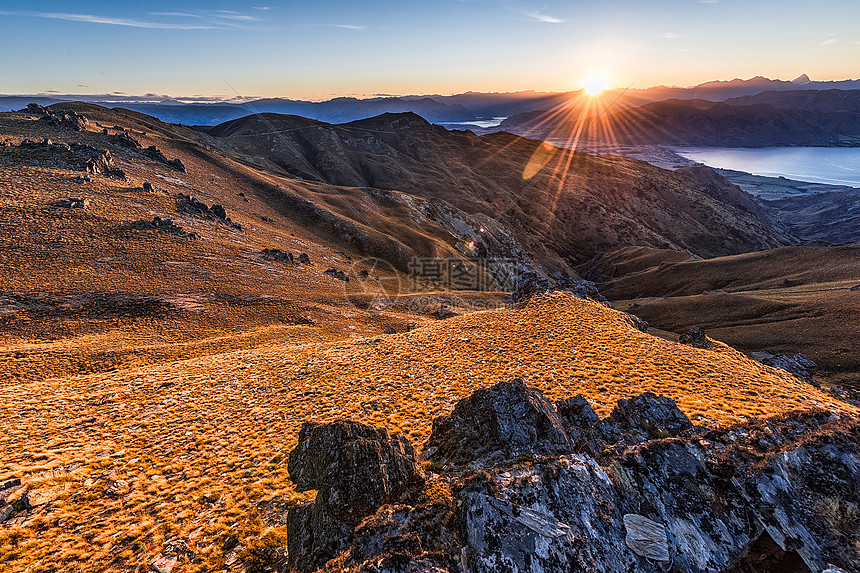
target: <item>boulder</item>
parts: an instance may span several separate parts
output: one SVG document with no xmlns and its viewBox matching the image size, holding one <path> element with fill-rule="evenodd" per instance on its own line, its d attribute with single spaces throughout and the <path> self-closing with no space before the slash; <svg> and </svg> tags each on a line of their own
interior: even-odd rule
<svg viewBox="0 0 860 573">
<path fill-rule="evenodd" d="M 800 380 L 818 387 L 820 384 L 814 379 L 814 375 L 817 369 L 817 364 L 803 354 L 799 353 L 791 357 L 783 355 L 775 355 L 766 351 L 751 353 L 749 357 L 771 367 L 782 369 L 790 373 Z"/>
<path fill-rule="evenodd" d="M 349 278 L 344 272 L 333 267 L 330 267 L 323 273 L 331 277 L 345 282 L 349 282 Z"/>
<path fill-rule="evenodd" d="M 425 455 L 429 460 L 457 465 L 473 464 L 479 462 L 485 464 L 514 459 L 521 455 L 538 456 L 552 455 L 572 451 L 573 446 L 561 420 L 552 405 L 539 390 L 526 386 L 522 379 L 515 379 L 510 382 L 499 383 L 489 388 L 476 391 L 469 397 L 459 402 L 449 416 L 434 419 L 431 435 L 424 447 Z"/>
<path fill-rule="evenodd" d="M 644 433 L 651 438 L 676 437 L 693 427 L 691 421 L 677 406 L 674 401 L 667 397 L 659 397 L 651 392 L 645 392 L 633 398 L 618 400 L 617 404 L 610 415 L 610 419 L 622 430 L 639 431 Z"/>
<path fill-rule="evenodd" d="M 337 421 L 329 424 L 304 423 L 301 428 L 297 447 L 289 454 L 288 471 L 297 491 L 318 490 L 314 503 L 290 508 L 287 519 L 290 566 L 302 571 L 313 571 L 348 548 L 355 528 L 362 519 L 375 512 L 383 504 L 415 500 L 424 484 L 424 477 L 416 462 L 414 449 L 408 441 L 384 430 L 349 421 Z"/>
<path fill-rule="evenodd" d="M 312 264 L 311 263 L 309 256 L 305 253 L 301 253 L 298 257 L 297 259 L 300 264 L 308 265 Z"/>
<path fill-rule="evenodd" d="M 90 206 L 90 200 L 86 198 L 69 198 L 59 199 L 54 201 L 54 205 L 58 207 L 74 209 L 84 209 Z"/>
<path fill-rule="evenodd" d="M 684 333 L 679 336 L 679 343 L 702 349 L 707 349 L 711 348 L 713 343 L 708 339 L 704 330 L 698 326 L 694 326 Z"/>
</svg>

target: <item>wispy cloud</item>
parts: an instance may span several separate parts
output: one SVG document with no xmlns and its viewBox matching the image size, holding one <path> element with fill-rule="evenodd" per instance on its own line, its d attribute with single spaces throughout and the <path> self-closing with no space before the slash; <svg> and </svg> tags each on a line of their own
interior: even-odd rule
<svg viewBox="0 0 860 573">
<path fill-rule="evenodd" d="M 536 21 L 547 23 L 558 24 L 564 23 L 565 20 L 557 17 L 545 14 L 541 11 L 532 11 L 528 12 L 523 12 L 525 16 L 532 19 Z"/>
<path fill-rule="evenodd" d="M 332 24 L 331 27 L 333 27 L 352 30 L 362 30 L 366 29 L 366 27 L 362 25 L 342 24 Z"/>
<path fill-rule="evenodd" d="M 824 47 L 833 45 L 839 42 L 840 41 L 836 38 L 829 38 L 821 43 L 820 46 Z"/>
<path fill-rule="evenodd" d="M 660 38 L 667 39 L 676 39 L 679 37 L 678 34 L 671 32 L 666 32 L 662 34 L 661 33 Z"/>
<path fill-rule="evenodd" d="M 137 28 L 150 29 L 179 30 L 206 30 L 232 28 L 239 27 L 243 24 L 261 20 L 258 17 L 229 10 L 219 10 L 215 11 L 187 12 L 174 11 L 164 12 L 154 12 L 147 14 L 156 18 L 145 19 L 118 17 L 93 14 L 57 12 L 38 12 L 34 11 L 24 12 L 0 11 L 0 15 L 19 16 L 60 20 L 74 22 L 101 24 Z M 162 18 L 172 19 L 172 21 L 162 21 Z"/>
<path fill-rule="evenodd" d="M 697 0 L 698 3 L 703 4 L 716 4 L 720 1 L 718 0 Z"/>
<path fill-rule="evenodd" d="M 40 18 L 61 20 L 75 22 L 94 23 L 138 28 L 157 29 L 189 30 L 210 29 L 216 28 L 217 26 L 194 24 L 163 22 L 150 21 L 88 14 L 43 12 L 18 12 L 0 11 L 0 15 L 33 17 Z"/>
</svg>

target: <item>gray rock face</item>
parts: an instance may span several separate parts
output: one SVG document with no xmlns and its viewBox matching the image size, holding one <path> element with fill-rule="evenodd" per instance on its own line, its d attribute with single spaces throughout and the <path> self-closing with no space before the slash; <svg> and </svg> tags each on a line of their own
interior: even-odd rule
<svg viewBox="0 0 860 573">
<path fill-rule="evenodd" d="M 859 572 L 860 560 L 860 417 L 813 412 L 754 422 L 729 429 L 697 433 L 671 400 L 648 393 L 620 402 L 611 416 L 601 421 L 582 396 L 558 402 L 558 413 L 538 391 L 516 381 L 477 392 L 459 403 L 449 418 L 436 420 L 429 446 L 437 460 L 468 462 L 433 480 L 449 480 L 450 492 L 429 500 L 395 493 L 410 490 L 412 454 L 405 441 L 378 430 L 351 423 L 303 427 L 299 446 L 290 457 L 290 472 L 300 488 L 319 488 L 317 503 L 289 510 L 290 564 L 305 572 L 340 554 L 337 571 L 405 573 L 548 573 L 578 571 L 613 573 L 673 571 L 695 573 L 817 573 L 823 570 Z M 582 440 L 620 439 L 595 459 Z M 518 452 L 563 451 L 523 464 L 509 459 Z M 475 460 L 492 462 L 496 467 L 475 465 Z"/>
<path fill-rule="evenodd" d="M 398 436 L 391 436 L 386 430 L 373 428 L 356 422 L 339 421 L 329 424 L 303 423 L 299 436 L 299 443 L 289 456 L 288 469 L 297 491 L 319 490 L 314 503 L 290 508 L 287 519 L 290 566 L 301 571 L 313 571 L 348 548 L 356 525 L 384 504 L 412 500 L 424 485 L 424 477 L 416 464 L 414 450 L 407 440 Z"/>
<path fill-rule="evenodd" d="M 641 431 L 654 438 L 677 436 L 693 427 L 690 420 L 677 406 L 674 401 L 666 397 L 659 397 L 649 391 L 633 398 L 619 400 L 610 417 L 621 430 L 628 430 Z"/>
<path fill-rule="evenodd" d="M 772 367 L 781 369 L 789 372 L 802 381 L 817 386 L 821 385 L 813 378 L 817 368 L 817 364 L 803 354 L 798 353 L 792 357 L 781 355 L 775 355 L 769 352 L 762 351 L 753 353 L 749 357 L 762 363 Z"/>
<path fill-rule="evenodd" d="M 537 390 L 527 387 L 520 378 L 509 382 L 499 383 L 489 389 L 479 390 L 457 404 L 450 416 L 433 420 L 432 434 L 425 446 L 425 452 L 433 452 L 426 457 L 434 461 L 458 465 L 479 463 L 488 464 L 497 461 L 515 459 L 519 454 L 551 455 L 572 451 L 573 445 L 558 415 L 550 402 Z"/>
</svg>

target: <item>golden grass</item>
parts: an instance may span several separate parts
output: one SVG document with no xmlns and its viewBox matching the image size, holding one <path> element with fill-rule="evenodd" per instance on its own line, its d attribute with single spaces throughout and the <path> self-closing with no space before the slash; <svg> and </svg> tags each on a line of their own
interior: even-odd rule
<svg viewBox="0 0 860 573">
<path fill-rule="evenodd" d="M 762 365 L 721 344 L 711 351 L 683 346 L 641 333 L 623 322 L 619 313 L 604 306 L 560 294 L 537 297 L 523 309 L 479 312 L 432 323 L 407 333 L 338 342 L 262 344 L 254 348 L 115 372 L 13 384 L 0 388 L 4 431 L 0 443 L 0 477 L 24 475 L 77 462 L 83 465 L 68 475 L 32 481 L 31 488 L 70 484 L 50 491 L 56 501 L 28 521 L 5 527 L 0 534 L 0 559 L 9 569 L 30 571 L 127 569 L 155 560 L 170 540 L 181 539 L 193 554 L 179 556 L 179 571 L 207 571 L 228 559 L 222 549 L 224 535 L 233 535 L 252 548 L 264 543 L 266 502 L 290 503 L 301 498 L 287 481 L 286 460 L 302 421 L 348 417 L 405 434 L 419 446 L 428 436 L 433 417 L 447 414 L 458 400 L 478 389 L 519 375 L 555 400 L 581 393 L 590 398 L 599 412 L 606 415 L 616 400 L 648 390 L 672 397 L 694 421 L 712 425 L 810 407 L 852 410 L 784 373 Z"/>
</svg>

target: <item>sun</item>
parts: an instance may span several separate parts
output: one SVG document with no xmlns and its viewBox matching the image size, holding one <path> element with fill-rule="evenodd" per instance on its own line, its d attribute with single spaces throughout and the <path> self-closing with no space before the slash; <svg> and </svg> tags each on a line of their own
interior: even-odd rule
<svg viewBox="0 0 860 573">
<path fill-rule="evenodd" d="M 590 76 L 583 81 L 583 86 L 587 94 L 594 97 L 604 91 L 607 87 L 607 82 L 604 76 Z"/>
</svg>

